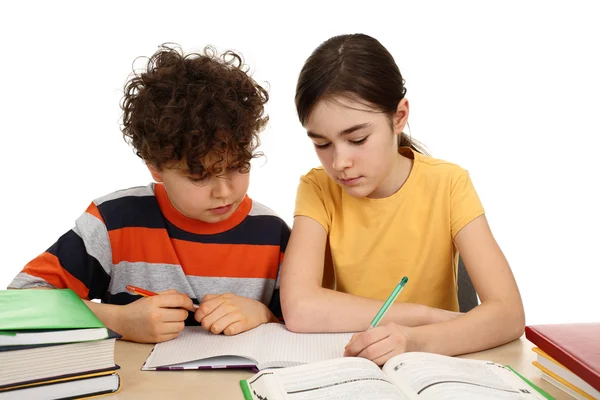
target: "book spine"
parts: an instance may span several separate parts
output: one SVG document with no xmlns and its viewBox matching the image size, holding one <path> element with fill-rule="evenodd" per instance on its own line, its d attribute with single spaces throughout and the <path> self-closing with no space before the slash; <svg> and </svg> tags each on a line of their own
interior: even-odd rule
<svg viewBox="0 0 600 400">
<path fill-rule="evenodd" d="M 525 327 L 525 335 L 527 339 L 536 345 L 547 354 L 596 389 L 600 391 L 600 376 L 583 364 L 583 363 L 566 352 L 558 345 L 545 336 L 530 327 Z"/>
<path fill-rule="evenodd" d="M 248 380 L 240 380 L 240 384 L 244 397 L 245 400 L 253 400 L 251 390 L 247 381 Z"/>
</svg>

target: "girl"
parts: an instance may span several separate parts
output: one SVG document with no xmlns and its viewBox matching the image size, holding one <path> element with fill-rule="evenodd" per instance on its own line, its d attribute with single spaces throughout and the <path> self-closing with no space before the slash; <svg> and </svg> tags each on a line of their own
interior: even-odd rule
<svg viewBox="0 0 600 400">
<path fill-rule="evenodd" d="M 320 45 L 307 60 L 299 76 L 295 99 L 299 118 L 313 144 L 322 165 L 303 176 L 298 187 L 293 228 L 282 267 L 281 288 L 283 314 L 289 330 L 300 332 L 364 331 L 398 282 L 406 275 L 410 280 L 396 303 L 391 307 L 379 327 L 355 335 L 345 348 L 345 355 L 365 357 L 381 365 L 394 355 L 408 351 L 422 351 L 454 355 L 482 350 L 508 342 L 522 335 L 525 323 L 521 297 L 509 266 L 488 225 L 482 205 L 466 170 L 454 164 L 427 156 L 420 146 L 403 133 L 410 112 L 403 79 L 392 56 L 376 39 L 362 34 L 335 36 Z M 458 312 L 457 289 L 457 262 L 459 252 L 482 303 L 464 315 Z M 324 287 L 328 261 L 332 263 L 335 289 Z"/>
</svg>

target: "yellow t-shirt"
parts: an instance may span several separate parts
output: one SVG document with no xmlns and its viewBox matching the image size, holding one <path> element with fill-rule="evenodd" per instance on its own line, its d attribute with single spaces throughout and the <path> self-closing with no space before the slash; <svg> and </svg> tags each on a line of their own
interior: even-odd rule
<svg viewBox="0 0 600 400">
<path fill-rule="evenodd" d="M 398 192 L 386 198 L 376 199 L 352 197 L 330 178 L 322 168 L 315 168 L 301 178 L 297 193 L 295 216 L 307 216 L 321 224 L 328 233 L 327 259 L 332 261 L 336 290 L 364 297 L 385 300 L 404 275 L 410 278 L 398 301 L 417 303 L 458 312 L 457 285 L 457 268 L 458 254 L 452 238 L 468 223 L 485 212 L 470 178 L 468 172 L 457 165 L 414 152 L 408 148 L 401 148 L 400 153 L 415 160 L 409 176 Z"/>
</svg>

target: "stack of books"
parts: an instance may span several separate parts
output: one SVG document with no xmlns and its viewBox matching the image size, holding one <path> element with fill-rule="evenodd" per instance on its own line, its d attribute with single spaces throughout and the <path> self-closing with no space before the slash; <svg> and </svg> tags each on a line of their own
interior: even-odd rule
<svg viewBox="0 0 600 400">
<path fill-rule="evenodd" d="M 581 323 L 579 324 L 560 324 L 527 326 L 525 330 L 526 338 L 537 346 L 532 349 L 538 358 L 532 364 L 539 369 L 542 378 L 565 392 L 575 399 L 600 399 L 600 323 Z"/>
<path fill-rule="evenodd" d="M 15 399 L 55 399 L 89 397 L 117 392 L 120 387 L 120 378 L 116 371 L 120 368 L 114 362 L 115 341 L 119 336 L 105 327 L 74 291 L 66 289 L 42 290 L 34 289 L 0 290 L 0 400 Z"/>
</svg>

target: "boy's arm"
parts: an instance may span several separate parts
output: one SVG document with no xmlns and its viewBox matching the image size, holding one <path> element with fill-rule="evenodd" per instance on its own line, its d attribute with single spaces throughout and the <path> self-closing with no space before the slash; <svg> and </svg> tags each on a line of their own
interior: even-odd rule
<svg viewBox="0 0 600 400">
<path fill-rule="evenodd" d="M 75 227 L 63 235 L 49 248 L 43 253 L 28 263 L 9 285 L 9 288 L 31 288 L 35 287 L 68 288 L 76 292 L 80 298 L 85 299 L 102 298 L 107 293 L 112 265 L 110 245 L 106 228 L 102 220 L 86 211 L 77 221 Z M 96 206 L 92 204 L 88 210 Z"/>
<path fill-rule="evenodd" d="M 288 329 L 297 332 L 347 332 L 365 330 L 384 302 L 323 288 L 322 285 L 327 234 L 324 228 L 317 222 L 309 217 L 297 216 L 294 220 L 294 224 L 281 271 L 281 302 L 285 321 Z M 391 306 L 381 323 L 392 322 L 408 326 L 416 326 L 451 320 L 461 314 L 417 304 L 398 303 Z"/>
</svg>

